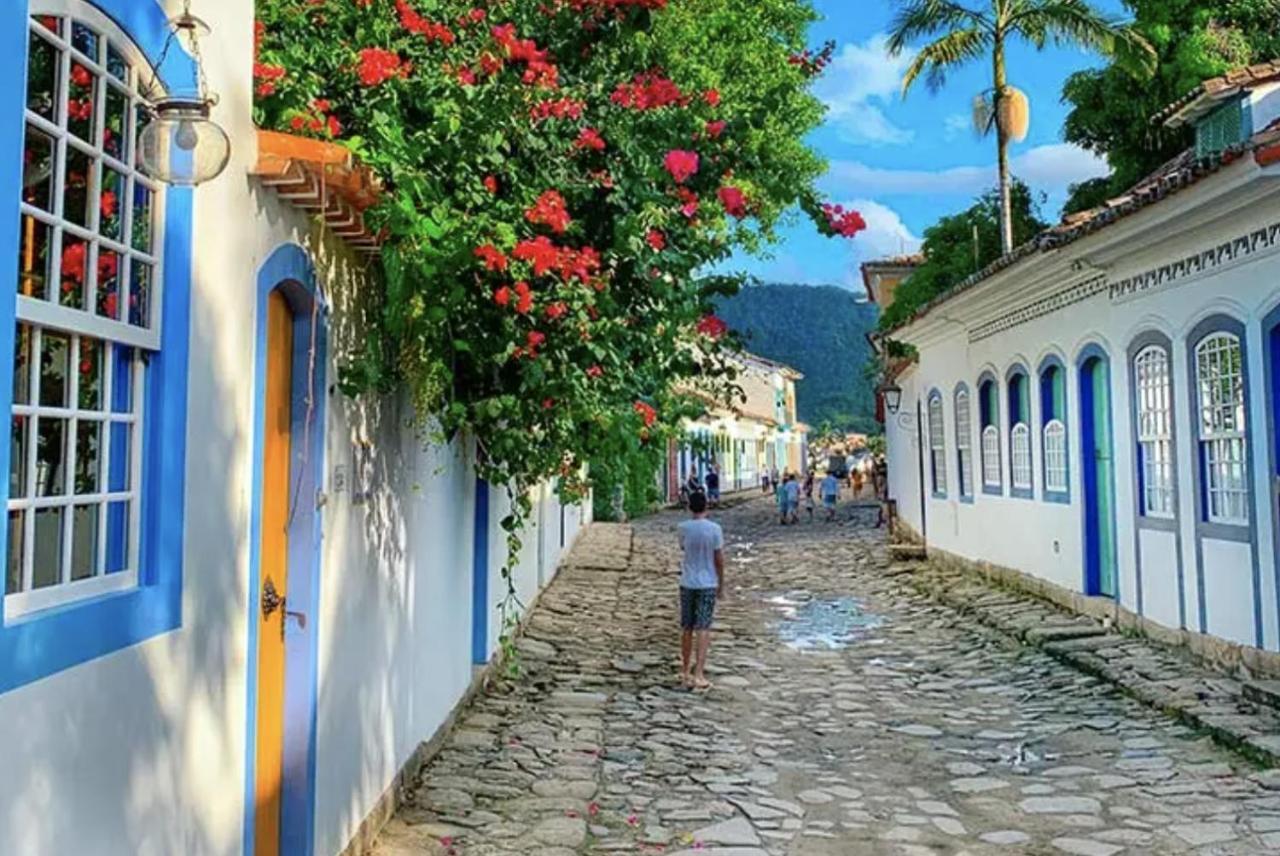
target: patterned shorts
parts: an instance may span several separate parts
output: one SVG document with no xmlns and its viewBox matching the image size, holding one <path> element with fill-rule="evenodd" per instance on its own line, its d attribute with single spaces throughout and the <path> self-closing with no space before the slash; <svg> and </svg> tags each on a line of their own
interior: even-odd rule
<svg viewBox="0 0 1280 856">
<path fill-rule="evenodd" d="M 716 602 L 716 589 L 691 589 L 680 587 L 680 598 L 681 626 L 683 630 L 707 630 L 711 628 Z"/>
</svg>

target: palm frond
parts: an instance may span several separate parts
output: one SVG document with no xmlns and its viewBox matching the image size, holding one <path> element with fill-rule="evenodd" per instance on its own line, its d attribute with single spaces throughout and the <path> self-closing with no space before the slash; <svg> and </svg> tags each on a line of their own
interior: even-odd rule
<svg viewBox="0 0 1280 856">
<path fill-rule="evenodd" d="M 1008 31 L 1022 36 L 1038 48 L 1042 47 L 1050 40 L 1058 44 L 1069 44 L 1091 49 L 1116 60 L 1134 73 L 1150 74 L 1155 70 L 1156 52 L 1143 37 L 1131 28 L 1098 13 L 1084 0 L 1029 0 L 1007 21 Z"/>
<path fill-rule="evenodd" d="M 904 52 L 916 40 L 961 27 L 969 29 L 991 29 L 991 21 L 983 14 L 951 0 L 910 0 L 897 13 L 891 26 L 887 46 L 890 54 L 896 56 Z"/>
<path fill-rule="evenodd" d="M 973 28 L 953 31 L 921 49 L 912 60 L 903 76 L 902 89 L 904 97 L 916 80 L 924 73 L 929 90 L 936 93 L 945 83 L 946 75 L 952 70 L 970 61 L 984 56 L 991 44 L 990 32 L 982 29 Z"/>
</svg>

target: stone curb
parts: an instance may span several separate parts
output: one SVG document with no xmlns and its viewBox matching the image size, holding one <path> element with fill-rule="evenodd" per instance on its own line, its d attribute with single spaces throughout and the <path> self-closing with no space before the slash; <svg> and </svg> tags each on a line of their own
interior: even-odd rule
<svg viewBox="0 0 1280 856">
<path fill-rule="evenodd" d="M 1122 633 L 1084 614 L 1067 611 L 1059 605 L 990 579 L 978 569 L 962 568 L 959 561 L 948 557 L 945 567 L 935 560 L 904 562 L 888 566 L 886 573 L 902 580 L 921 593 L 978 620 L 982 624 L 1115 686 L 1138 700 L 1206 734 L 1220 744 L 1265 767 L 1280 767 L 1280 715 L 1264 710 L 1245 697 L 1240 681 L 1198 665 L 1167 647 Z M 1171 677 L 1147 677 L 1151 672 Z"/>
</svg>

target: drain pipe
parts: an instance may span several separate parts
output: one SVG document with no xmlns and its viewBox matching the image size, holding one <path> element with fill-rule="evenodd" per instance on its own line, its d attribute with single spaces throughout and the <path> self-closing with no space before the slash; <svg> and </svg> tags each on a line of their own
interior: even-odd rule
<svg viewBox="0 0 1280 856">
<path fill-rule="evenodd" d="M 927 500 L 925 490 L 925 470 L 922 402 L 917 398 L 916 409 L 916 427 L 915 436 L 917 440 L 918 477 L 921 529 L 920 535 L 927 548 Z"/>
</svg>

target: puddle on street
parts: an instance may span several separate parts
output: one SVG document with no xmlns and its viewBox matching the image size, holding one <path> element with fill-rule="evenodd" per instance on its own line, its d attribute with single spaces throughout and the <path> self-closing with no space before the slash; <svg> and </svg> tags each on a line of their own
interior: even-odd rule
<svg viewBox="0 0 1280 856">
<path fill-rule="evenodd" d="M 810 650 L 815 649 L 838 650 L 847 647 L 868 631 L 878 628 L 883 622 L 881 617 L 864 611 L 860 602 L 852 597 L 817 598 L 807 591 L 794 591 L 770 597 L 766 601 L 778 609 L 784 619 L 776 627 L 779 638 L 792 650 Z"/>
</svg>

